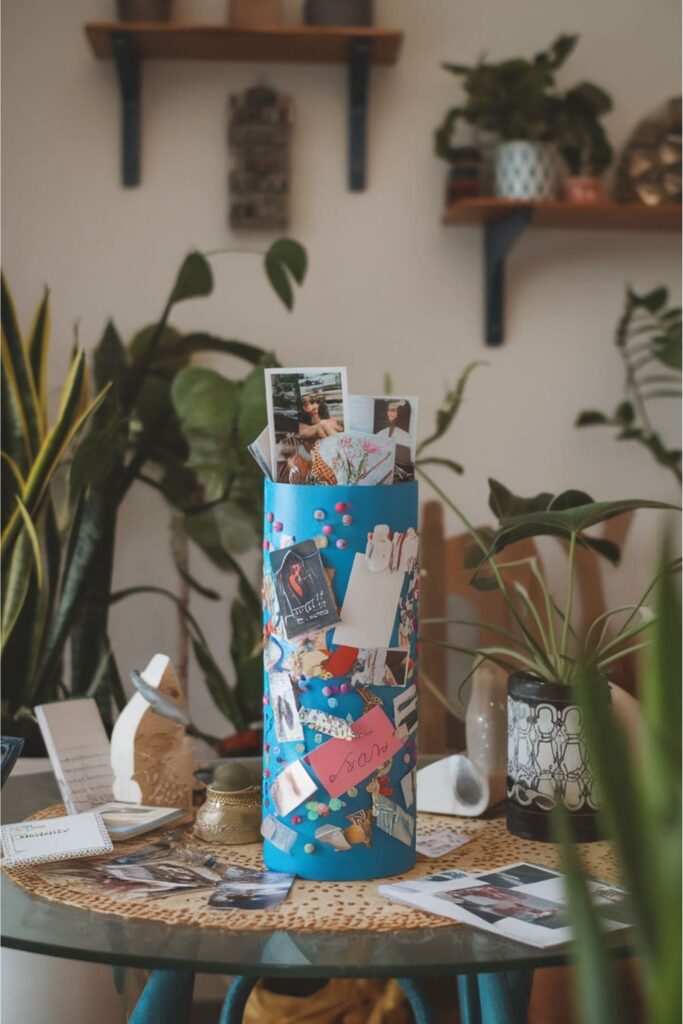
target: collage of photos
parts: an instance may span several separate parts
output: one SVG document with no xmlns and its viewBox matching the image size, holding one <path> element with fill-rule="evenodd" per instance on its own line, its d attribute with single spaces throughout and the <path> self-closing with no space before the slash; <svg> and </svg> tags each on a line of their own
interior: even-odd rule
<svg viewBox="0 0 683 1024">
<path fill-rule="evenodd" d="M 417 437 L 417 398 L 409 397 L 349 395 L 345 367 L 309 368 L 265 369 L 265 376 L 268 428 L 248 448 L 260 466 L 273 480 L 282 483 L 328 485 L 387 485 L 414 480 Z"/>
</svg>

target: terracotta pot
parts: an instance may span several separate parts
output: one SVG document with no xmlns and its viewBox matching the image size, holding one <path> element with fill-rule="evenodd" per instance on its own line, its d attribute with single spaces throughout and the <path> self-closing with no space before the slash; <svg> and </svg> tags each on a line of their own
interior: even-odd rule
<svg viewBox="0 0 683 1024">
<path fill-rule="evenodd" d="M 602 192 L 600 179 L 594 177 L 579 175 L 571 175 L 565 178 L 563 185 L 563 198 L 566 202 L 577 204 L 590 204 L 600 202 L 602 198 Z"/>
</svg>

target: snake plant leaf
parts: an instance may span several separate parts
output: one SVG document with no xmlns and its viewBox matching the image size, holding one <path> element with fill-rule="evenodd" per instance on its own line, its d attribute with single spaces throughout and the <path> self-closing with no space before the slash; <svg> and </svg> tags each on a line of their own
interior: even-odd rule
<svg viewBox="0 0 683 1024">
<path fill-rule="evenodd" d="M 213 275 L 209 263 L 201 253 L 195 251 L 188 255 L 181 266 L 169 299 L 169 306 L 185 300 L 210 295 L 213 289 Z"/>
<path fill-rule="evenodd" d="M 7 346 L 3 335 L 2 344 L 2 358 L 0 371 L 1 393 L 0 399 L 1 431 L 3 450 L 7 452 L 20 469 L 23 475 L 27 474 L 33 457 L 29 441 L 25 413 L 18 386 L 15 378 Z"/>
<path fill-rule="evenodd" d="M 100 391 L 108 382 L 112 382 L 117 393 L 128 372 L 129 363 L 125 347 L 117 330 L 112 320 L 109 320 L 100 340 L 93 353 L 93 369 L 96 388 Z"/>
<path fill-rule="evenodd" d="M 2 499 L 2 523 L 4 527 L 10 515 L 16 508 L 16 499 L 24 493 L 25 482 L 16 463 L 7 452 L 3 451 L 0 454 L 1 463 Z"/>
<path fill-rule="evenodd" d="M 27 477 L 23 500 L 31 516 L 35 517 L 53 475 L 69 445 L 83 425 L 105 398 L 109 386 L 102 390 L 91 403 L 84 408 L 85 394 L 85 356 L 81 350 L 72 364 L 62 392 L 60 406 L 55 422 L 47 434 Z M 3 551 L 14 541 L 19 525 L 19 514 L 18 510 L 10 517 L 2 537 Z"/>
<path fill-rule="evenodd" d="M 453 421 L 459 409 L 463 399 L 466 385 L 471 374 L 478 366 L 487 365 L 484 361 L 477 360 L 468 364 L 454 386 L 446 395 L 444 402 L 436 414 L 436 427 L 433 433 L 424 440 L 417 446 L 416 453 L 419 456 L 427 446 L 433 443 L 444 435 Z"/>
<path fill-rule="evenodd" d="M 41 302 L 36 313 L 29 338 L 28 348 L 31 371 L 35 386 L 41 422 L 41 429 L 44 434 L 47 422 L 47 361 L 49 342 L 50 323 L 49 290 L 46 288 Z"/>
<path fill-rule="evenodd" d="M 613 959 L 609 954 L 601 934 L 598 915 L 592 901 L 573 839 L 566 811 L 562 807 L 556 822 L 558 838 L 562 845 L 562 859 L 567 889 L 568 916 L 573 928 L 572 958 L 576 961 L 578 968 L 576 993 L 578 1018 L 584 1024 L 620 1024 L 625 1018 L 616 981 Z"/>
<path fill-rule="evenodd" d="M 42 589 L 44 581 L 43 567 L 40 544 L 35 527 L 23 503 L 17 498 L 18 507 L 22 518 L 22 529 L 14 546 L 6 585 L 3 592 L 2 633 L 0 640 L 0 649 L 4 649 L 19 616 L 28 592 L 33 567 L 35 572 L 38 591 Z"/>
<path fill-rule="evenodd" d="M 288 238 L 282 238 L 273 243 L 265 254 L 264 261 L 265 271 L 272 287 L 287 309 L 291 311 L 294 303 L 294 295 L 289 276 L 300 286 L 303 282 L 307 269 L 307 256 L 306 251 L 300 243 Z"/>
<path fill-rule="evenodd" d="M 204 332 L 193 332 L 183 336 L 178 346 L 180 354 L 189 355 L 200 352 L 215 352 L 240 358 L 255 365 L 260 363 L 264 357 L 270 358 L 270 354 L 260 347 L 247 343 L 235 340 L 221 338 Z"/>
<path fill-rule="evenodd" d="M 70 501 L 72 505 L 80 492 L 104 482 L 111 474 L 115 466 L 122 458 L 126 449 L 126 435 L 125 428 L 127 420 L 121 411 L 112 403 L 104 403 L 107 418 L 101 425 L 95 426 L 79 444 L 74 455 L 69 472 L 69 483 Z"/>
<path fill-rule="evenodd" d="M 40 408 L 31 366 L 19 327 L 13 301 L 3 273 L 1 276 L 1 317 L 3 350 L 1 359 L 6 365 L 6 371 L 22 410 L 29 452 L 35 457 L 41 445 L 42 437 Z"/>
<path fill-rule="evenodd" d="M 212 699 L 217 708 L 235 727 L 239 731 L 245 728 L 247 724 L 242 714 L 234 694 L 226 679 L 207 647 L 196 638 L 192 636 L 191 641 L 196 660 L 204 676 L 207 688 Z"/>
</svg>

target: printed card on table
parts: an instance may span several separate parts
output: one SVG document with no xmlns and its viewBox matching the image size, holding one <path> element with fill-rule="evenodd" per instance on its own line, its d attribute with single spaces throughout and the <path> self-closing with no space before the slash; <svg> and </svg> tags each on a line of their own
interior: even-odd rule
<svg viewBox="0 0 683 1024">
<path fill-rule="evenodd" d="M 314 482 L 310 477 L 313 471 L 311 452 L 316 442 L 344 431 L 348 425 L 348 391 L 346 369 L 340 367 L 310 368 L 281 368 L 265 370 L 266 396 L 270 437 L 270 448 L 273 455 L 273 479 L 279 482 L 298 484 Z"/>
<path fill-rule="evenodd" d="M 473 837 L 450 830 L 443 830 L 438 832 L 426 834 L 418 833 L 416 843 L 416 852 L 428 858 L 437 858 L 452 852 L 470 841 Z"/>
<path fill-rule="evenodd" d="M 418 398 L 413 397 L 349 395 L 349 430 L 373 435 L 377 438 L 386 438 L 394 441 L 396 445 L 394 482 L 401 482 L 414 479 L 414 467 L 416 455 Z"/>
<path fill-rule="evenodd" d="M 0 827 L 4 864 L 10 867 L 99 855 L 113 851 L 113 844 L 100 815 L 92 812 L 71 815 L 7 825 Z"/>
<path fill-rule="evenodd" d="M 330 584 L 318 549 L 313 540 L 307 540 L 270 553 L 270 560 L 281 619 L 287 639 L 293 640 L 308 633 L 323 631 L 340 622 Z"/>
<path fill-rule="evenodd" d="M 401 747 L 404 741 L 402 735 L 397 735 L 393 723 L 378 705 L 351 724 L 358 738 L 351 741 L 340 739 L 331 739 L 306 755 L 306 759 L 313 769 L 323 788 L 333 797 L 338 797 L 367 778 L 382 764 L 393 756 Z"/>
</svg>

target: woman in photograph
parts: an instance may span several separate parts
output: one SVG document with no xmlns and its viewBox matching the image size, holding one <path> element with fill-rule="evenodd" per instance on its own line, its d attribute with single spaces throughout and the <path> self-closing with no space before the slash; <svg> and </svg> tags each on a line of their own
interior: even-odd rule
<svg viewBox="0 0 683 1024">
<path fill-rule="evenodd" d="M 317 440 L 342 431 L 342 427 L 337 418 L 330 415 L 325 399 L 322 395 L 307 394 L 300 397 L 299 402 L 297 419 L 299 436 L 307 440 Z"/>
<path fill-rule="evenodd" d="M 410 405 L 405 399 L 388 400 L 385 407 L 386 427 L 375 432 L 377 435 L 391 438 L 396 441 L 397 445 L 404 445 L 410 448 L 411 438 L 408 430 L 410 422 Z"/>
</svg>

